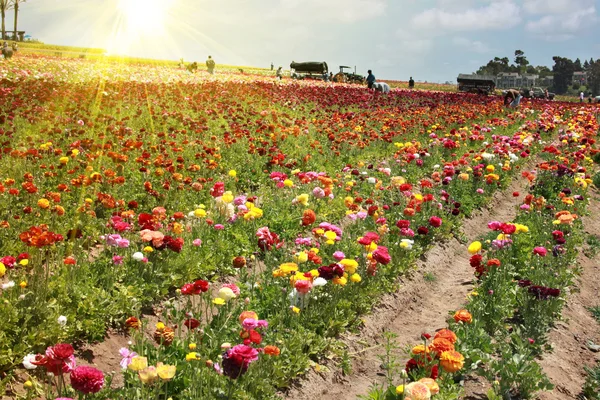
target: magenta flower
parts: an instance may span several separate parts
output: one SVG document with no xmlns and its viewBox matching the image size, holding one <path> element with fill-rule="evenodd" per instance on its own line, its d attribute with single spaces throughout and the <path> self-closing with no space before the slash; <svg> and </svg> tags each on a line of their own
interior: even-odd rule
<svg viewBox="0 0 600 400">
<path fill-rule="evenodd" d="M 547 254 L 547 250 L 545 247 L 541 247 L 535 247 L 533 250 L 533 254 L 543 257 L 545 257 Z"/>
</svg>

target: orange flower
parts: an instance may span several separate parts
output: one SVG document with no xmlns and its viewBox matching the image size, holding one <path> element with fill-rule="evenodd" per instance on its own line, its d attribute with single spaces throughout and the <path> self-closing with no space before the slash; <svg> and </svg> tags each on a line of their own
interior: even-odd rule
<svg viewBox="0 0 600 400">
<path fill-rule="evenodd" d="M 434 338 L 431 348 L 432 351 L 437 353 L 440 354 L 447 351 L 453 351 L 454 349 L 454 344 L 446 338 Z"/>
<path fill-rule="evenodd" d="M 413 347 L 412 351 L 411 351 L 413 355 L 425 354 L 430 352 L 430 348 L 427 346 L 421 344 L 414 347 Z"/>
<path fill-rule="evenodd" d="M 464 359 L 463 355 L 456 351 L 445 351 L 440 356 L 440 364 L 445 371 L 451 373 L 457 372 L 463 367 L 464 363 Z"/>
<path fill-rule="evenodd" d="M 244 311 L 240 314 L 239 318 L 239 322 L 242 323 L 246 319 L 251 319 L 258 320 L 258 316 L 256 312 L 252 311 Z"/>
<path fill-rule="evenodd" d="M 314 211 L 310 209 L 308 209 L 304 211 L 302 219 L 302 224 L 303 226 L 307 226 L 311 225 L 315 222 L 316 218 L 316 215 Z"/>
<path fill-rule="evenodd" d="M 140 328 L 141 326 L 141 324 L 138 318 L 134 317 L 130 317 L 126 320 L 125 325 L 129 328 L 136 329 L 136 330 Z"/>
<path fill-rule="evenodd" d="M 452 331 L 448 329 L 442 329 L 436 333 L 434 337 L 434 340 L 440 338 L 441 338 L 445 339 L 449 341 L 453 344 L 457 342 L 457 338 L 456 334 Z"/>
<path fill-rule="evenodd" d="M 456 322 L 460 322 L 471 323 L 472 321 L 472 315 L 466 310 L 462 309 L 455 312 L 454 317 L 453 317 Z"/>
<path fill-rule="evenodd" d="M 276 346 L 270 345 L 266 345 L 263 350 L 265 355 L 266 354 L 272 356 L 279 356 L 280 354 L 280 349 Z"/>
</svg>

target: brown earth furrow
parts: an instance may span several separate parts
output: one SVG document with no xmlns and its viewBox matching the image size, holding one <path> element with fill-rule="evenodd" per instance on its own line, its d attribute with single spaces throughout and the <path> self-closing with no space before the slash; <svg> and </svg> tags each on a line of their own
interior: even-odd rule
<svg viewBox="0 0 600 400">
<path fill-rule="evenodd" d="M 353 355 L 351 373 L 345 376 L 338 367 L 331 365 L 319 372 L 312 370 L 287 393 L 283 395 L 286 399 L 295 400 L 333 399 L 338 400 L 349 400 L 367 394 L 372 383 L 383 382 L 381 363 L 378 356 L 383 354 L 382 333 L 388 331 L 397 335 L 397 343 L 403 348 L 419 343 L 421 332 L 432 332 L 445 326 L 450 313 L 461 307 L 472 288 L 473 274 L 465 244 L 461 244 L 456 238 L 447 242 L 435 245 L 417 265 L 417 272 L 413 276 L 402 279 L 400 288 L 397 292 L 383 297 L 372 313 L 364 318 L 364 326 L 359 333 L 342 338 L 349 348 L 349 353 Z M 487 231 L 487 224 L 490 220 L 509 221 L 513 220 L 517 213 L 517 207 L 523 199 L 511 195 L 516 191 L 521 192 L 527 189 L 528 181 L 520 177 L 516 177 L 507 189 L 495 195 L 488 208 L 481 211 L 463 222 L 462 231 L 467 240 L 471 241 Z M 425 274 L 436 276 L 432 283 L 424 278 Z M 532 168 L 535 164 L 531 162 L 523 168 Z M 405 360 L 405 354 L 399 354 L 400 359 Z"/>
</svg>

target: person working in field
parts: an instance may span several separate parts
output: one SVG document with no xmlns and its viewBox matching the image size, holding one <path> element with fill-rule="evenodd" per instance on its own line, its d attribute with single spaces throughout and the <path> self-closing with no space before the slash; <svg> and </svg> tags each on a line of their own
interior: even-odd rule
<svg viewBox="0 0 600 400">
<path fill-rule="evenodd" d="M 373 84 L 373 88 L 376 92 L 380 92 L 386 94 L 390 92 L 390 88 L 388 84 L 384 82 L 376 82 Z"/>
<path fill-rule="evenodd" d="M 412 75 L 409 80 L 409 88 L 412 89 L 413 89 L 415 85 L 415 80 L 414 82 Z"/>
<path fill-rule="evenodd" d="M 372 72 L 372 70 L 368 70 L 368 75 L 366 79 L 369 90 L 373 88 L 373 84 L 375 83 L 376 79 Z"/>
<path fill-rule="evenodd" d="M 276 77 L 280 80 L 282 80 L 283 72 L 282 73 L 282 68 L 280 65 L 276 72 Z"/>
<path fill-rule="evenodd" d="M 209 73 L 212 74 L 214 73 L 215 65 L 215 63 L 211 56 L 209 55 L 207 60 L 206 63 L 207 68 Z"/>
<path fill-rule="evenodd" d="M 515 108 L 519 106 L 521 98 L 522 98 L 520 91 L 513 89 L 509 89 L 506 93 L 504 97 L 504 105 L 508 107 Z"/>
</svg>

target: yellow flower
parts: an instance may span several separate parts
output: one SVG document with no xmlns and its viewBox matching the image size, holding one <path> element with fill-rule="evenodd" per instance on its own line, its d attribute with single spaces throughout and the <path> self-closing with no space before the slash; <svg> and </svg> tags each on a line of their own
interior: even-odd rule
<svg viewBox="0 0 600 400">
<path fill-rule="evenodd" d="M 404 385 L 400 385 L 396 387 L 396 394 L 398 395 L 402 395 L 404 392 Z"/>
<path fill-rule="evenodd" d="M 128 365 L 128 369 L 134 371 L 140 371 L 148 367 L 148 362 L 146 357 L 137 356 L 132 358 L 130 364 Z"/>
<path fill-rule="evenodd" d="M 158 322 L 156 325 L 156 330 L 161 331 L 165 329 L 165 324 L 161 322 Z"/>
<path fill-rule="evenodd" d="M 358 266 L 358 262 L 352 259 L 343 259 L 338 263 L 343 266 L 345 271 L 349 274 L 353 274 L 355 273 Z"/>
<path fill-rule="evenodd" d="M 33 383 L 29 380 L 28 379 L 25 383 L 24 381 L 24 387 L 27 389 L 29 389 L 33 387 Z"/>
<path fill-rule="evenodd" d="M 300 313 L 300 309 L 299 308 L 294 306 L 291 310 L 295 313 L 298 314 Z"/>
<path fill-rule="evenodd" d="M 228 191 L 223 194 L 222 199 L 224 203 L 229 203 L 233 202 L 234 198 L 234 197 L 231 191 Z"/>
<path fill-rule="evenodd" d="M 237 176 L 237 172 L 234 170 L 230 170 L 228 173 L 229 176 L 233 178 L 235 178 Z"/>
<path fill-rule="evenodd" d="M 216 305 L 219 306 L 223 305 L 227 302 L 225 300 L 219 297 L 215 298 L 214 298 L 212 302 Z"/>
<path fill-rule="evenodd" d="M 37 203 L 38 207 L 45 209 L 49 208 L 50 204 L 50 203 L 47 199 L 43 198 L 41 199 L 39 199 Z"/>
<path fill-rule="evenodd" d="M 341 277 L 337 278 L 334 278 L 333 281 L 334 284 L 337 284 L 341 286 L 345 286 L 347 283 L 347 278 L 345 277 Z"/>
<path fill-rule="evenodd" d="M 154 250 L 151 246 L 148 246 L 144 247 L 143 251 L 146 253 L 150 253 L 154 251 Z"/>
<path fill-rule="evenodd" d="M 376 250 L 378 246 L 377 245 L 376 243 L 372 242 L 370 245 L 366 246 L 368 252 L 372 252 Z"/>
<path fill-rule="evenodd" d="M 481 251 L 482 247 L 482 246 L 481 242 L 477 241 L 471 243 L 468 248 L 468 252 L 473 255 Z"/>
<path fill-rule="evenodd" d="M 204 209 L 199 208 L 194 211 L 194 215 L 199 218 L 203 218 L 206 217 L 207 213 Z"/>
<path fill-rule="evenodd" d="M 27 282 L 25 281 L 21 281 L 19 285 L 22 289 L 26 288 L 27 286 Z"/>
<path fill-rule="evenodd" d="M 64 165 L 68 163 L 69 159 L 68 157 L 64 156 L 62 157 L 60 157 L 59 160 L 60 164 L 63 164 Z"/>
<path fill-rule="evenodd" d="M 158 379 L 158 375 L 155 367 L 154 366 L 150 366 L 138 372 L 139 377 L 143 384 L 150 384 L 154 382 Z"/>
<path fill-rule="evenodd" d="M 486 168 L 486 172 L 490 173 L 490 174 L 494 172 L 495 171 L 495 167 L 492 165 L 487 165 Z"/>
<path fill-rule="evenodd" d="M 200 358 L 196 352 L 191 352 L 186 355 L 186 361 L 190 362 L 192 361 L 199 360 Z"/>
<path fill-rule="evenodd" d="M 195 343 L 190 343 L 188 346 L 188 348 L 192 351 L 196 350 L 197 346 L 197 344 Z"/>
<path fill-rule="evenodd" d="M 18 263 L 22 266 L 27 266 L 29 264 L 29 260 L 28 259 L 24 259 L 22 260 Z"/>
<path fill-rule="evenodd" d="M 289 275 L 291 273 L 298 271 L 298 265 L 294 263 L 285 263 L 280 265 L 279 270 L 281 270 L 285 275 Z"/>
<path fill-rule="evenodd" d="M 0 262 L 0 278 L 3 277 L 6 273 L 6 268 L 4 264 Z"/>
<path fill-rule="evenodd" d="M 179 234 L 183 233 L 184 229 L 182 224 L 177 222 L 175 222 L 172 229 L 175 234 Z"/>
<path fill-rule="evenodd" d="M 353 283 L 357 283 L 361 282 L 362 279 L 360 275 L 356 273 L 355 273 L 351 275 L 350 279 Z"/>
<path fill-rule="evenodd" d="M 326 231 L 324 235 L 326 239 L 328 244 L 332 244 L 335 243 L 335 238 L 336 240 L 337 235 L 335 232 L 331 231 Z M 334 243 L 329 243 L 329 242 L 333 242 Z"/>
<path fill-rule="evenodd" d="M 167 381 L 172 379 L 174 376 L 176 372 L 176 366 L 172 365 L 165 365 L 161 362 L 159 362 L 156 368 L 158 376 L 163 380 Z"/>
<path fill-rule="evenodd" d="M 283 181 L 285 187 L 293 187 L 294 185 L 293 181 L 292 181 L 288 179 L 286 179 L 285 181 L 284 179 L 284 183 Z"/>
<path fill-rule="evenodd" d="M 525 225 L 519 224 L 514 224 L 516 227 L 516 232 L 514 233 L 525 233 L 529 232 L 529 228 Z"/>
<path fill-rule="evenodd" d="M 71 153 L 73 156 L 77 156 L 79 154 L 79 150 L 77 149 L 73 149 Z"/>
<path fill-rule="evenodd" d="M 217 296 L 222 299 L 226 301 L 228 301 L 234 298 L 236 298 L 236 295 L 231 288 L 227 287 L 222 287 L 218 292 Z"/>
<path fill-rule="evenodd" d="M 299 263 L 306 263 L 308 260 L 308 254 L 306 251 L 302 251 L 297 253 L 296 253 L 294 257 L 294 260 Z"/>
<path fill-rule="evenodd" d="M 296 202 L 304 206 L 306 206 L 308 205 L 309 195 L 304 193 L 305 194 L 301 194 L 296 197 Z"/>
</svg>

